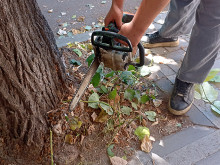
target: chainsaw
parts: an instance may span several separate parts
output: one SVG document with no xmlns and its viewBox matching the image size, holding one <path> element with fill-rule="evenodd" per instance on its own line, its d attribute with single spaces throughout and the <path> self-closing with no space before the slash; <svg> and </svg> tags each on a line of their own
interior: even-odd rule
<svg viewBox="0 0 220 165">
<path fill-rule="evenodd" d="M 104 67 L 111 68 L 112 70 L 119 71 L 117 70 L 123 71 L 127 69 L 129 65 L 133 65 L 135 67 L 140 67 L 144 65 L 144 58 L 145 60 L 144 52 L 144 48 L 142 44 L 140 42 L 138 45 L 138 50 L 136 54 L 134 56 L 132 53 L 133 48 L 129 39 L 122 35 L 118 34 L 119 30 L 117 28 L 115 23 L 110 23 L 107 27 L 103 27 L 101 31 L 94 31 L 92 34 L 91 39 L 91 43 L 92 43 L 95 55 L 94 59 L 85 77 L 76 93 L 75 97 L 72 100 L 69 107 L 69 112 L 73 111 L 91 80 L 91 79 L 95 73 L 101 63 L 103 63 Z M 123 22 L 129 22 L 133 17 L 127 14 L 123 16 L 123 17 L 125 21 Z M 139 61 L 138 63 L 134 62 L 134 60 L 137 55 L 138 53 L 139 55 Z M 127 44 L 125 45 L 124 45 L 118 42 L 116 42 L 120 40 Z"/>
</svg>

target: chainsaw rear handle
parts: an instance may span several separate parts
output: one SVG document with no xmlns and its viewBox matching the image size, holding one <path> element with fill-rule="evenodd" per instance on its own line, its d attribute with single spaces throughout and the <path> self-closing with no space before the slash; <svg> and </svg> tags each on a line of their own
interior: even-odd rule
<svg viewBox="0 0 220 165">
<path fill-rule="evenodd" d="M 126 52 L 132 52 L 132 46 L 130 41 L 124 36 L 114 32 L 108 31 L 96 31 L 92 33 L 91 39 L 92 45 L 103 48 L 103 49 L 110 50 L 114 50 Z M 128 46 L 129 47 L 125 47 L 119 46 L 115 44 L 115 39 L 118 39 L 125 42 Z M 108 37 L 109 40 L 108 43 L 103 43 L 102 40 L 103 37 Z M 95 36 L 97 37 L 95 40 Z"/>
</svg>

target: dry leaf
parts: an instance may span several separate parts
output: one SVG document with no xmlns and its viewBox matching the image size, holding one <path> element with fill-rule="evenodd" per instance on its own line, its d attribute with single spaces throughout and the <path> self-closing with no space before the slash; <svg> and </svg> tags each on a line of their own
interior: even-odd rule
<svg viewBox="0 0 220 165">
<path fill-rule="evenodd" d="M 162 103 L 162 100 L 158 99 L 154 99 L 153 102 L 153 103 L 155 107 L 159 107 Z"/>
<path fill-rule="evenodd" d="M 62 126 L 60 121 L 59 120 L 58 124 L 55 125 L 52 130 L 55 134 L 59 135 L 62 134 Z"/>
<path fill-rule="evenodd" d="M 143 119 L 142 122 L 143 126 L 147 127 L 147 123 L 145 119 Z"/>
<path fill-rule="evenodd" d="M 73 135 L 67 134 L 65 137 L 65 142 L 71 144 L 75 143 L 74 142 L 73 139 Z"/>
<path fill-rule="evenodd" d="M 137 127 L 136 123 L 133 121 L 134 122 L 130 122 L 132 123 L 130 124 L 133 129 L 136 129 Z"/>
<path fill-rule="evenodd" d="M 111 164 L 114 165 L 127 165 L 128 162 L 122 158 L 115 156 L 114 157 L 110 157 Z"/>
<path fill-rule="evenodd" d="M 81 31 L 76 29 L 72 29 L 73 36 L 74 35 L 82 33 L 81 32 Z"/>
<path fill-rule="evenodd" d="M 88 131 L 87 129 L 88 135 L 91 135 L 94 130 L 95 132 L 95 128 L 94 125 L 90 125 L 92 126 L 89 126 Z"/>
<path fill-rule="evenodd" d="M 94 122 L 96 120 L 97 116 L 95 112 L 93 112 L 93 114 L 91 116 Z"/>
<path fill-rule="evenodd" d="M 52 13 L 53 11 L 53 9 L 51 9 L 47 11 L 49 12 L 47 13 Z"/>
<path fill-rule="evenodd" d="M 148 153 L 150 152 L 152 148 L 152 144 L 148 136 L 145 136 L 143 140 L 142 139 L 141 150 Z"/>
<path fill-rule="evenodd" d="M 84 22 L 85 17 L 81 16 L 77 18 L 77 21 L 80 22 Z"/>
<path fill-rule="evenodd" d="M 99 115 L 95 120 L 95 122 L 99 122 L 102 123 L 108 120 L 109 115 L 103 110 L 102 109 Z"/>
<path fill-rule="evenodd" d="M 86 136 L 81 135 L 81 139 L 80 143 L 82 146 L 83 141 L 85 137 Z"/>
</svg>

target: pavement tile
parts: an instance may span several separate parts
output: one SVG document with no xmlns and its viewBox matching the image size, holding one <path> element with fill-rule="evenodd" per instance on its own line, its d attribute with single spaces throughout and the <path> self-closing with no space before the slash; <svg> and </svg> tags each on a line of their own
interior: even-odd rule
<svg viewBox="0 0 220 165">
<path fill-rule="evenodd" d="M 184 51 L 180 49 L 179 50 L 172 52 L 166 54 L 165 57 L 169 59 L 171 59 L 178 63 L 181 62 L 182 62 L 183 59 L 185 54 L 185 51 Z"/>
<path fill-rule="evenodd" d="M 211 155 L 210 155 L 207 157 L 195 163 L 195 165 L 216 165 L 220 164 L 220 150 L 215 153 Z"/>
<path fill-rule="evenodd" d="M 167 76 L 167 77 L 172 84 L 176 83 L 175 82 L 176 76 L 176 74 L 172 75 Z"/>
<path fill-rule="evenodd" d="M 214 129 L 206 127 L 197 126 L 193 126 L 188 128 L 176 133 L 177 134 L 172 134 L 161 139 L 162 140 L 157 141 L 153 144 L 153 148 L 150 154 L 140 151 L 137 152 L 136 155 L 143 165 L 153 164 L 152 159 L 152 157 L 155 163 L 154 164 L 161 165 L 163 165 L 168 164 L 166 160 L 166 159 L 163 158 L 179 150 L 184 147 L 189 145 L 206 136 L 216 131 L 216 129 Z M 178 164 L 173 164 L 176 165 Z M 187 165 L 189 164 L 184 164 Z"/>
<path fill-rule="evenodd" d="M 166 49 L 162 47 L 157 47 L 159 48 L 152 48 L 150 49 L 153 54 L 160 55 L 167 54 L 168 52 Z"/>
<path fill-rule="evenodd" d="M 159 70 L 159 71 L 154 72 L 147 78 L 154 81 L 158 81 L 156 80 L 167 77 Z"/>
<path fill-rule="evenodd" d="M 206 104 L 203 100 L 199 100 L 195 99 L 194 101 L 194 105 L 210 120 L 216 127 L 220 128 L 220 115 L 217 115 L 213 113 L 211 109 L 211 105 L 207 103 Z"/>
<path fill-rule="evenodd" d="M 187 112 L 186 115 L 187 116 L 189 117 L 191 121 L 195 124 L 206 126 L 215 127 L 215 126 L 202 112 L 193 104 L 190 110 L 190 111 Z"/>
<path fill-rule="evenodd" d="M 168 50 L 170 52 L 176 51 L 181 49 L 185 51 L 186 51 L 186 50 L 188 46 L 188 41 L 184 40 L 183 38 L 179 37 L 179 46 L 173 47 L 165 47 L 167 51 Z"/>
<path fill-rule="evenodd" d="M 160 80 L 156 81 L 156 83 L 158 87 L 169 95 L 172 93 L 173 86 L 171 82 L 166 78 L 161 78 Z"/>
<path fill-rule="evenodd" d="M 181 63 L 178 63 L 174 64 L 167 64 L 167 66 L 169 66 L 173 71 L 177 73 L 181 65 Z"/>
<path fill-rule="evenodd" d="M 134 155 L 133 155 L 131 159 L 128 163 L 127 165 L 143 165 L 138 158 Z"/>
<path fill-rule="evenodd" d="M 220 149 L 220 130 L 219 130 L 210 134 L 193 142 L 183 147 L 176 151 L 171 153 L 164 157 L 164 159 L 172 165 L 187 165 L 194 164 L 202 159 L 206 158 L 206 157 L 219 151 Z"/>
<path fill-rule="evenodd" d="M 166 76 L 175 75 L 176 74 L 171 68 L 164 64 L 157 64 L 160 66 L 161 70 L 162 73 Z"/>
</svg>

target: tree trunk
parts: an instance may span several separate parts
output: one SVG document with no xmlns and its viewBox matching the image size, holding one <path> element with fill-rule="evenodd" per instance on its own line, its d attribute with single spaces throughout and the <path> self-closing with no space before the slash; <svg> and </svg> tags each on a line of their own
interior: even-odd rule
<svg viewBox="0 0 220 165">
<path fill-rule="evenodd" d="M 41 12 L 37 4 L 36 0 L 0 0 L 0 165 L 1 163 L 1 158 L 5 160 L 16 160 L 18 164 L 23 164 L 25 160 L 29 161 L 31 159 L 35 162 L 40 159 L 41 152 L 44 146 L 45 136 L 48 131 L 48 125 L 46 121 L 46 113 L 50 110 L 56 108 L 65 91 L 64 70 L 61 60 L 61 56 L 55 43 L 55 40 L 53 34 Z"/>
</svg>

